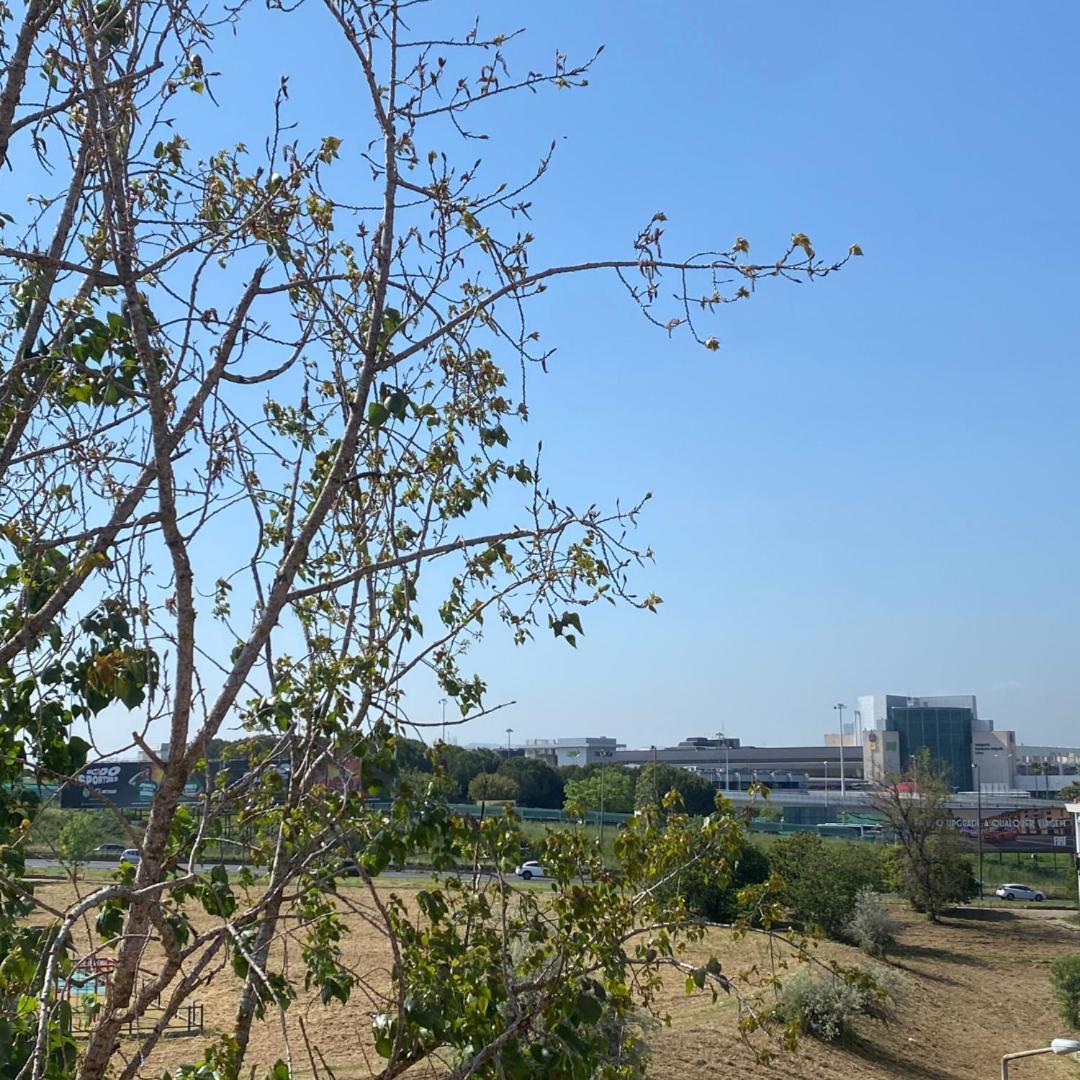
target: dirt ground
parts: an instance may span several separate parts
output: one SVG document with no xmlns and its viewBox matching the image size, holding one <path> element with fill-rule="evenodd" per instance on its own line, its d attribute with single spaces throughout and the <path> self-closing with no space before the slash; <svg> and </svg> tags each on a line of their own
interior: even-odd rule
<svg viewBox="0 0 1080 1080">
<path fill-rule="evenodd" d="M 672 979 L 664 1001 L 671 1023 L 651 1031 L 652 1076 L 674 1080 L 704 1080 L 725 1072 L 743 1077 L 851 1078 L 855 1080 L 902 1077 L 918 1080 L 982 1080 L 999 1076 L 1001 1054 L 1042 1045 L 1061 1032 L 1047 978 L 1050 960 L 1065 952 L 1080 951 L 1080 926 L 1067 922 L 1064 911 L 967 909 L 935 926 L 898 908 L 904 922 L 900 943 L 888 965 L 902 977 L 903 997 L 895 1020 L 886 1025 L 868 1020 L 860 1023 L 856 1038 L 841 1046 L 825 1046 L 805 1037 L 796 1051 L 779 1053 L 771 1065 L 760 1065 L 736 1032 L 734 1007 L 725 1000 L 714 1006 L 703 996 L 686 997 L 679 978 Z M 339 1080 L 369 1076 L 378 1060 L 372 1049 L 369 1018 L 376 1005 L 355 992 L 348 1005 L 321 1006 L 316 993 L 306 994 L 288 1010 L 286 1032 L 277 1013 L 258 1025 L 248 1063 L 266 1067 L 292 1050 L 296 1076 L 312 1075 L 300 1025 Z M 149 1078 L 194 1058 L 204 1043 L 228 1026 L 236 1006 L 239 982 L 226 967 L 195 998 L 204 1005 L 207 1035 L 202 1038 L 174 1037 L 162 1041 L 142 1073 Z M 388 985 L 387 950 L 380 935 L 358 918 L 343 948 L 346 961 L 377 987 Z M 764 946 L 758 939 L 736 943 L 718 931 L 709 945 L 729 972 L 765 959 Z M 1080 1069 L 1064 1060 L 1047 1057 L 1018 1063 L 1012 1071 L 1022 1079 L 1080 1077 Z M 855 950 L 825 942 L 817 950 L 822 959 L 853 963 L 860 958 Z M 70 888 L 50 885 L 39 891 L 45 901 L 62 902 L 70 898 Z M 406 897 L 410 890 L 402 883 L 397 888 Z"/>
</svg>

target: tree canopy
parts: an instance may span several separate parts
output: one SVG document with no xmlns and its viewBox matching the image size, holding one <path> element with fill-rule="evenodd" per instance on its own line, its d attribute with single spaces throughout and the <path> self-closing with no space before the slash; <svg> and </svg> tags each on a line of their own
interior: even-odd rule
<svg viewBox="0 0 1080 1080">
<path fill-rule="evenodd" d="M 560 774 L 551 766 L 542 760 L 522 757 L 514 757 L 501 762 L 498 772 L 513 779 L 518 785 L 518 801 L 522 806 L 553 809 L 560 809 L 563 804 L 564 781 Z"/>
<path fill-rule="evenodd" d="M 565 803 L 568 807 L 578 805 L 589 811 L 599 811 L 602 807 L 606 813 L 633 813 L 636 778 L 632 770 L 616 767 L 593 770 L 580 778 L 567 780 L 565 786 Z"/>
<path fill-rule="evenodd" d="M 663 762 L 642 766 L 638 773 L 635 795 L 635 804 L 638 809 L 663 801 L 665 795 L 673 790 L 678 792 L 686 812 L 695 815 L 707 815 L 716 809 L 717 790 L 711 782 L 698 774 Z"/>
<path fill-rule="evenodd" d="M 477 802 L 500 800 L 512 801 L 519 798 L 519 786 L 517 781 L 511 777 L 500 773 L 480 773 L 473 778 L 469 785 L 469 796 L 472 801 Z"/>
<path fill-rule="evenodd" d="M 478 160 L 486 109 L 512 106 L 515 93 L 584 88 L 596 54 L 531 57 L 521 34 L 455 26 L 457 8 L 388 0 L 328 0 L 253 7 L 173 0 L 85 3 L 20 0 L 1 9 L 0 164 L 7 166 L 0 251 L 0 897 L 6 1061 L 21 1080 L 130 1080 L 151 1067 L 168 1021 L 214 976 L 236 980 L 236 1016 L 182 1074 L 217 1080 L 249 1075 L 253 1026 L 269 1016 L 297 1036 L 295 999 L 313 993 L 325 1008 L 362 998 L 368 1042 L 386 1080 L 420 1063 L 447 1076 L 592 1075 L 611 1059 L 610 1024 L 655 1005 L 664 971 L 738 998 L 742 1031 L 757 1025 L 752 984 L 681 960 L 680 943 L 702 937 L 682 903 L 652 888 L 691 860 L 725 864 L 738 828 L 721 814 L 691 837 L 675 815 L 646 814 L 618 837 L 620 874 L 611 874 L 585 836 L 553 833 L 542 847 L 554 887 L 542 896 L 508 880 L 522 843 L 515 818 L 459 816 L 415 778 L 428 767 L 406 740 L 439 726 L 423 703 L 446 697 L 454 726 L 496 708 L 470 649 L 482 634 L 504 633 L 519 646 L 541 633 L 577 646 L 591 606 L 604 601 L 655 612 L 661 600 L 635 582 L 651 554 L 633 532 L 649 493 L 611 504 L 566 501 L 548 487 L 535 440 L 524 441 L 528 385 L 551 355 L 532 318 L 533 300 L 583 274 L 604 274 L 657 338 L 677 332 L 715 352 L 714 318 L 770 279 L 808 281 L 834 272 L 849 258 L 821 259 L 804 232 L 757 258 L 743 236 L 701 241 L 687 257 L 666 251 L 664 214 L 650 206 L 621 251 L 584 253 L 570 262 L 546 261 L 534 233 L 538 185 L 553 162 L 554 142 L 505 176 Z M 21 848 L 39 808 L 27 776 L 101 791 L 107 751 L 146 754 L 154 796 L 137 827 L 112 808 L 142 855 L 60 910 L 35 895 Z M 90 954 L 114 961 L 108 993 L 79 1041 L 58 987 Z M 258 102 L 243 71 L 214 65 L 215 38 L 233 36 L 283 71 L 275 92 Z M 378 927 L 391 953 L 376 979 L 343 963 L 338 945 L 352 917 Z M 379 879 L 386 867 L 423 855 L 437 876 L 412 907 L 395 900 Z M 224 732 L 240 730 L 256 751 L 244 776 L 221 770 L 199 789 Z M 294 30 L 323 57 L 324 79 L 301 89 L 289 81 Z M 495 754 L 443 749 L 446 772 L 461 795 Z M 199 855 L 229 826 L 251 866 L 205 870 Z M 336 893 L 332 855 L 354 851 L 363 899 Z M 346 111 L 325 108 L 330 92 L 350 103 Z M 299 1069 L 289 1053 L 272 1080 Z M 161 1000 L 160 1023 L 139 1025 Z M 274 949 L 286 929 L 298 949 Z M 218 140 L 223 114 L 237 129 Z"/>
<path fill-rule="evenodd" d="M 962 849 L 956 833 L 947 826 L 948 804 L 951 794 L 947 766 L 936 761 L 923 748 L 904 772 L 887 778 L 871 795 L 872 804 L 886 826 L 897 838 L 892 871 L 894 885 L 910 902 L 913 907 L 934 920 L 950 905 L 972 899 L 979 892 L 970 859 Z"/>
</svg>

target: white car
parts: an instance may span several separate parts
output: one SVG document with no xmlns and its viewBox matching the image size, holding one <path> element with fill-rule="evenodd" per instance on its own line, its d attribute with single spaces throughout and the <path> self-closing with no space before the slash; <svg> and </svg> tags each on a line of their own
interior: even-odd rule
<svg viewBox="0 0 1080 1080">
<path fill-rule="evenodd" d="M 119 859 L 119 863 L 130 863 L 138 866 L 141 859 L 140 851 L 134 848 L 130 848 L 123 851 Z"/>
<path fill-rule="evenodd" d="M 525 881 L 531 880 L 533 878 L 541 878 L 545 877 L 544 871 L 538 860 L 528 860 L 516 868 L 515 873 Z"/>
<path fill-rule="evenodd" d="M 1030 900 L 1042 902 L 1045 898 L 1045 894 L 1024 884 L 1013 883 L 1000 885 L 994 892 L 997 896 L 1006 900 Z"/>
</svg>

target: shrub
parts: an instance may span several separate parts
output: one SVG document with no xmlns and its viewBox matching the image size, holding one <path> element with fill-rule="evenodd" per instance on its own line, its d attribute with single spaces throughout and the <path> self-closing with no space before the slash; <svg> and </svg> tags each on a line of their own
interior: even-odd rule
<svg viewBox="0 0 1080 1080">
<path fill-rule="evenodd" d="M 1056 958 L 1050 965 L 1050 975 L 1055 997 L 1058 1003 L 1060 1014 L 1065 1023 L 1075 1030 L 1080 1030 L 1080 954 L 1072 954 Z"/>
<path fill-rule="evenodd" d="M 839 976 L 818 976 L 806 968 L 797 972 L 783 983 L 779 1002 L 774 1010 L 778 1018 L 788 1023 L 797 1023 L 801 1031 L 825 1042 L 833 1042 L 845 1035 L 854 1019 L 863 1011 L 863 995 L 859 989 Z"/>
<path fill-rule="evenodd" d="M 848 1034 L 855 1019 L 861 1016 L 888 1021 L 902 995 L 903 984 L 898 977 L 884 969 L 854 969 L 845 976 L 803 968 L 783 982 L 779 1000 L 773 1010 L 773 1018 L 798 1026 L 801 1031 L 824 1042 L 834 1042 Z"/>
<path fill-rule="evenodd" d="M 857 895 L 863 888 L 882 889 L 885 881 L 883 853 L 879 848 L 853 843 L 829 843 L 813 833 L 798 833 L 778 840 L 771 848 L 770 857 L 773 871 L 783 878 L 782 900 L 796 922 L 805 925 L 820 925 L 830 936 L 840 936 L 853 915 Z"/>
<path fill-rule="evenodd" d="M 722 880 L 706 865 L 697 863 L 680 874 L 675 886 L 683 894 L 688 911 L 713 922 L 731 923 L 744 911 L 739 901 L 739 892 L 748 886 L 762 884 L 769 879 L 770 863 L 766 854 L 758 847 L 747 843 L 727 880 Z"/>
<path fill-rule="evenodd" d="M 885 956 L 889 948 L 895 943 L 900 924 L 891 914 L 881 897 L 870 888 L 863 888 L 856 896 L 853 913 L 846 927 L 846 934 L 857 946 L 870 955 L 881 957 Z"/>
</svg>

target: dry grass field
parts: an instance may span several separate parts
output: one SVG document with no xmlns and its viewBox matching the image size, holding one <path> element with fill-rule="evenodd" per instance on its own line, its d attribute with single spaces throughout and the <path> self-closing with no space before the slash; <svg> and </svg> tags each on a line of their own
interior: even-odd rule
<svg viewBox="0 0 1080 1080">
<path fill-rule="evenodd" d="M 806 1038 L 794 1053 L 780 1054 L 771 1066 L 760 1066 L 735 1031 L 733 1006 L 723 1001 L 714 1007 L 705 997 L 687 997 L 675 978 L 664 1000 L 671 1023 L 652 1032 L 653 1076 L 675 1080 L 704 1080 L 724 1073 L 741 1077 L 872 1078 L 903 1077 L 919 1080 L 980 1080 L 997 1076 L 1002 1053 L 1041 1045 L 1060 1032 L 1048 983 L 1047 964 L 1063 952 L 1080 950 L 1080 929 L 1060 912 L 970 908 L 934 926 L 905 912 L 901 943 L 889 963 L 903 978 L 905 993 L 896 1019 L 887 1025 L 866 1020 L 855 1039 L 842 1046 L 824 1046 Z M 270 1065 L 291 1048 L 297 1076 L 311 1075 L 300 1022 L 339 1080 L 369 1076 L 377 1062 L 370 1037 L 371 1003 L 355 992 L 348 1006 L 322 1006 L 314 992 L 288 1009 L 286 1031 L 275 1013 L 258 1026 L 253 1064 Z M 197 997 L 204 1005 L 208 1031 L 205 1040 L 177 1037 L 164 1040 L 143 1073 L 148 1077 L 192 1059 L 203 1042 L 227 1027 L 237 1001 L 239 982 L 226 967 Z M 344 947 L 347 962 L 378 987 L 388 983 L 387 950 L 379 934 L 358 919 Z M 734 942 L 718 934 L 711 944 L 729 970 L 765 957 L 761 941 Z M 1020 1063 L 1015 1070 L 1022 1079 L 1080 1077 L 1077 1067 L 1064 1060 L 1042 1058 Z M 853 963 L 859 954 L 843 946 L 824 942 L 820 954 Z M 41 888 L 44 899 L 56 902 L 70 897 L 70 886 L 50 885 Z M 401 879 L 391 887 L 406 896 L 417 884 Z M 279 964 L 295 946 L 285 943 L 275 961 Z"/>
</svg>

